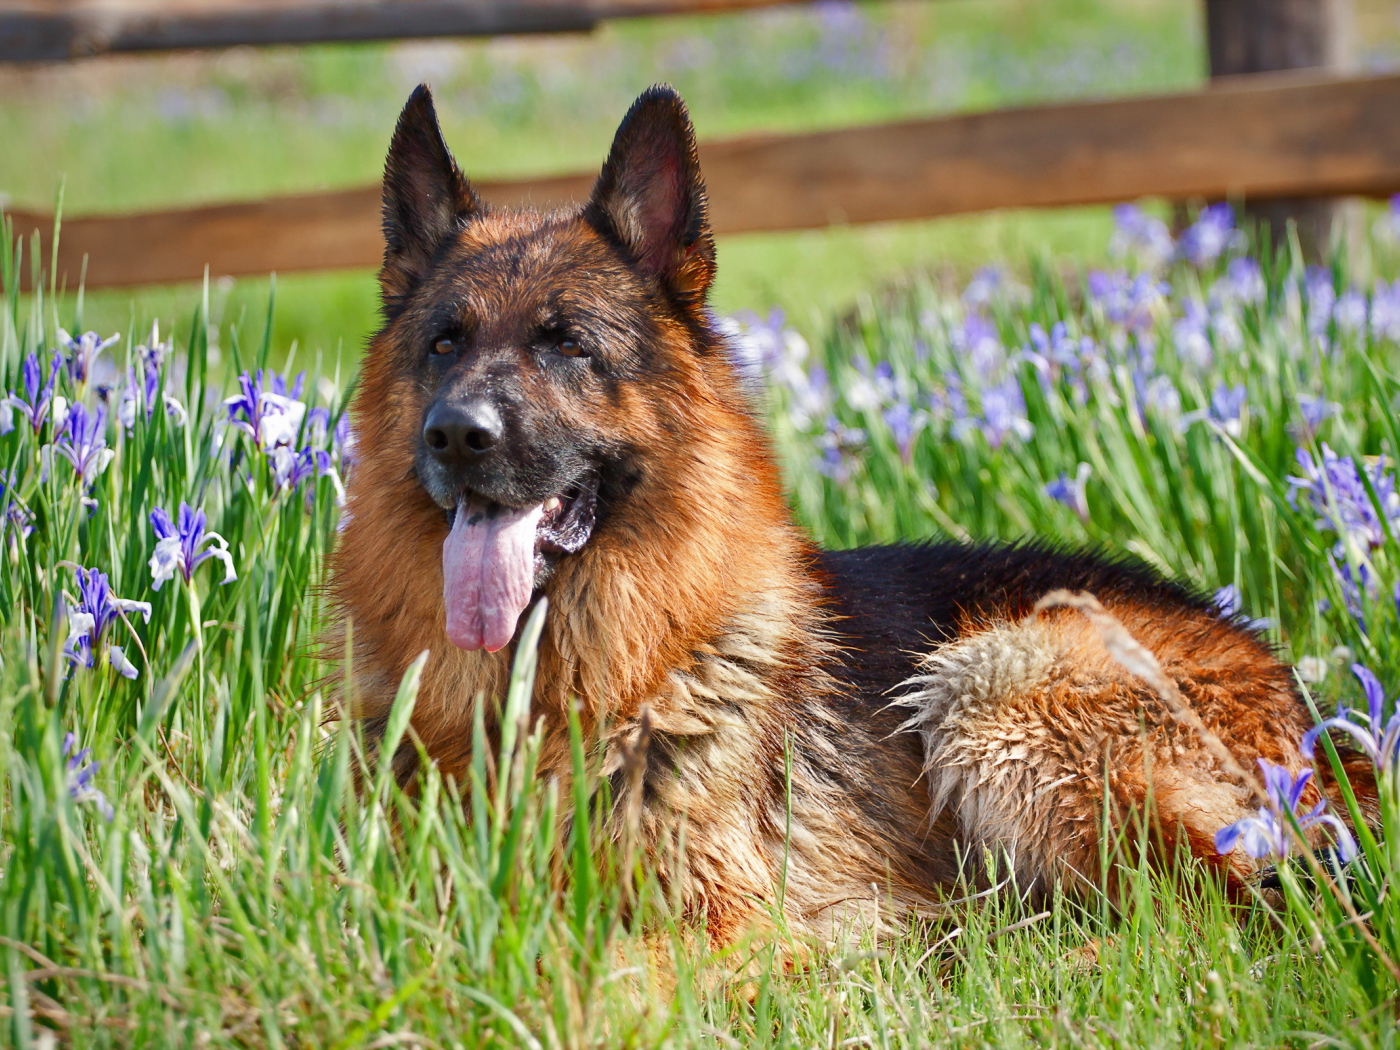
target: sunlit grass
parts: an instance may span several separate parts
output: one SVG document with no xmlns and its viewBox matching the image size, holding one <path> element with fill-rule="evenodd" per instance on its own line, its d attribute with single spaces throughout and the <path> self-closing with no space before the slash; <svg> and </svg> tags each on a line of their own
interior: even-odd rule
<svg viewBox="0 0 1400 1050">
<path fill-rule="evenodd" d="M 334 478 L 312 474 L 295 492 L 278 488 L 278 462 L 224 422 L 238 372 L 289 363 L 263 305 L 212 329 L 198 312 L 178 327 L 157 388 L 185 408 L 183 425 L 158 396 L 128 431 L 113 420 L 128 365 L 141 369 L 146 318 L 136 317 L 84 388 L 63 371 L 57 393 L 96 407 L 107 382 L 109 462 L 86 491 L 67 461 L 41 451 L 61 438 L 50 423 L 36 434 L 19 412 L 0 446 L 6 484 L 0 557 L 0 928 L 8 1042 L 32 1046 L 52 1031 L 78 1045 L 806 1046 L 1380 1044 L 1391 1038 L 1395 985 L 1383 961 L 1400 957 L 1391 847 L 1367 842 L 1373 873 L 1352 892 L 1373 944 L 1334 898 L 1289 882 L 1286 903 L 1238 908 L 1194 868 L 1163 876 L 1122 854 L 1126 898 L 1117 909 L 1097 895 L 1039 910 L 1023 906 L 1009 887 L 952 904 L 891 940 L 796 952 L 781 938 L 711 954 L 700 931 L 678 923 L 633 851 L 602 841 L 593 741 L 576 737 L 572 783 L 539 782 L 525 664 L 505 704 L 503 740 L 474 725 L 474 764 L 464 783 L 445 783 L 430 769 L 408 797 L 370 761 L 355 730 L 334 719 L 344 653 L 313 654 L 327 615 L 320 586 L 338 512 Z M 1378 245 L 1374 275 L 1340 259 L 1328 279 L 1335 294 L 1357 283 L 1371 296 L 1360 328 L 1332 303 L 1323 319 L 1319 286 L 1291 256 L 1263 268 L 1263 297 L 1229 306 L 1239 338 L 1219 336 L 1209 364 L 1182 359 L 1174 326 L 1191 296 L 1208 302 L 1225 263 L 1170 268 L 1171 291 L 1133 336 L 1074 278 L 1046 266 L 963 303 L 923 281 L 850 316 L 803 357 L 799 341 L 768 357 L 770 407 L 799 518 L 824 542 L 839 545 L 936 535 L 1035 536 L 1135 553 L 1206 591 L 1237 583 L 1249 615 L 1269 617 L 1287 654 L 1312 658 L 1318 707 L 1358 698 L 1345 666 L 1353 656 L 1397 683 L 1394 536 L 1363 554 L 1375 581 L 1352 614 L 1331 551 L 1338 537 L 1290 492 L 1297 446 L 1388 459 L 1397 451 L 1395 339 L 1378 328 L 1373 277 L 1394 278 L 1395 258 Z M 120 644 L 140 676 L 74 664 L 60 594 L 78 595 L 72 565 L 103 570 L 117 595 L 153 606 L 114 622 L 102 644 Z M 226 585 L 216 560 L 153 591 L 151 509 L 199 505 L 227 544 L 239 577 Z M 18 296 L 7 273 L 0 329 L 2 386 L 24 395 L 23 358 L 53 350 L 72 308 Z M 1022 349 L 1058 321 L 1106 362 L 1078 393 L 1063 372 L 1045 388 Z M 988 442 L 986 386 L 1015 382 L 1032 434 Z M 1240 427 L 1189 418 L 1221 383 L 1245 385 L 1248 401 Z M 338 418 L 349 382 L 300 355 L 310 374 L 302 399 Z M 1153 369 L 1180 394 L 1139 411 L 1141 341 L 1153 336 Z M 1088 462 L 1083 518 L 1044 488 Z M 972 315 L 1004 353 L 980 372 L 965 340 Z M 1299 395 L 1321 396 L 1339 406 L 1314 432 L 1300 430 Z M 308 416 L 291 446 L 351 455 Z M 793 412 L 818 362 L 830 377 L 819 411 Z M 80 786 L 63 752 L 67 733 L 100 764 Z M 410 672 L 386 733 L 403 734 L 416 688 Z M 926 415 L 901 454 L 897 403 Z M 967 414 L 947 408 L 951 378 L 961 382 Z M 110 823 L 88 789 L 111 801 Z"/>
</svg>

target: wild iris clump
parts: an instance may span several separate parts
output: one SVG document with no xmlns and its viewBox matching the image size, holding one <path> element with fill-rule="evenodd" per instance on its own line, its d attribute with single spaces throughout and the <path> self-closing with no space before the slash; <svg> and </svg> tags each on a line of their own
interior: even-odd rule
<svg viewBox="0 0 1400 1050">
<path fill-rule="evenodd" d="M 319 589 L 356 451 L 342 382 L 278 358 L 266 334 L 209 326 L 198 310 L 183 335 L 94 335 L 42 296 L 20 297 L 11 255 L 0 268 L 0 614 L 0 951 L 6 962 L 8 1041 L 32 1045 L 56 1031 L 76 1043 L 282 1045 L 993 1045 L 1384 1040 L 1400 975 L 1400 911 L 1395 904 L 1400 606 L 1397 387 L 1400 243 L 1382 223 L 1364 272 L 1343 255 L 1321 270 L 1287 253 L 1257 259 L 1226 206 L 1213 206 L 1179 237 L 1141 208 L 1119 209 L 1113 270 L 984 269 L 955 290 L 918 281 L 859 309 L 818 341 L 790 329 L 779 314 L 718 319 L 784 454 L 796 510 L 821 542 L 840 545 L 932 536 L 1041 537 L 1133 554 L 1213 595 L 1222 611 L 1268 633 L 1295 661 L 1320 723 L 1304 742 L 1311 769 L 1259 769 L 1259 813 L 1218 833 L 1217 844 L 1277 863 L 1276 888 L 1233 902 L 1208 877 L 1156 875 L 1133 854 L 1116 862 L 1127 897 L 1027 911 L 1013 894 L 978 895 L 859 953 L 807 945 L 796 968 L 759 941 L 745 957 L 713 957 L 629 858 L 602 846 L 595 742 L 574 735 L 574 781 L 539 783 L 527 656 L 500 706 L 479 705 L 467 781 L 446 783 L 431 769 L 407 792 L 372 761 L 343 708 L 353 624 L 336 633 Z M 1343 787 L 1324 805 L 1309 792 L 1366 767 L 1380 780 L 1380 813 L 1361 814 Z M 404 680 L 382 746 L 408 742 L 419 663 Z M 1321 831 L 1316 859 L 1298 834 Z"/>
</svg>

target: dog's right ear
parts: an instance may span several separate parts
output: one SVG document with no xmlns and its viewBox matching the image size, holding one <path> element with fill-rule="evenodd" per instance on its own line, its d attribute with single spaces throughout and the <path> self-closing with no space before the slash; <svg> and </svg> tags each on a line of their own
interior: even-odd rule
<svg viewBox="0 0 1400 1050">
<path fill-rule="evenodd" d="M 657 85 L 640 95 L 616 132 L 612 147 L 584 214 L 594 225 L 617 243 L 642 273 L 661 281 L 684 301 L 699 307 L 714 278 L 715 248 L 707 216 L 707 199 L 698 159 L 693 126 L 682 98 L 670 85 Z"/>
<path fill-rule="evenodd" d="M 429 88 L 421 84 L 410 96 L 400 116 L 389 149 L 383 185 L 383 230 L 386 246 L 380 281 L 386 311 L 392 312 L 397 302 L 407 295 L 428 270 L 440 246 L 480 209 L 480 202 L 449 152 L 440 129 Z"/>
</svg>

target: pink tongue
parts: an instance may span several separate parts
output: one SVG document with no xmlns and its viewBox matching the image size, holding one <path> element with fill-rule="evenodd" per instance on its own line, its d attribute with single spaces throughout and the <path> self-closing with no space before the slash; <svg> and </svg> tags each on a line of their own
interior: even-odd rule
<svg viewBox="0 0 1400 1050">
<path fill-rule="evenodd" d="M 461 649 L 496 651 L 510 643 L 519 617 L 529 602 L 534 586 L 536 525 L 543 512 L 542 504 L 518 510 L 494 504 L 490 513 L 476 502 L 460 504 L 451 531 L 442 548 L 447 637 Z"/>
</svg>

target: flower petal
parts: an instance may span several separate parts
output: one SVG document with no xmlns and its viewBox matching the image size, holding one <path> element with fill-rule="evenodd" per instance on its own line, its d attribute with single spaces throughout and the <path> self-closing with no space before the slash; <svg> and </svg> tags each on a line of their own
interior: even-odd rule
<svg viewBox="0 0 1400 1050">
<path fill-rule="evenodd" d="M 182 566 L 182 550 L 179 538 L 172 536 L 160 539 L 148 563 L 152 575 L 153 589 L 158 591 L 162 584 L 172 579 Z"/>
<path fill-rule="evenodd" d="M 1332 828 L 1335 838 L 1335 848 L 1339 856 L 1343 861 L 1348 863 L 1355 859 L 1359 852 L 1356 841 L 1349 828 L 1336 816 L 1329 814 L 1318 816 L 1316 823 L 1325 823 Z"/>
<path fill-rule="evenodd" d="M 1384 690 L 1377 676 L 1362 664 L 1354 663 L 1351 669 L 1361 683 L 1367 699 L 1370 721 L 1373 728 L 1377 728 L 1381 721 L 1381 715 L 1384 703 Z"/>
<path fill-rule="evenodd" d="M 1374 762 L 1379 764 L 1382 760 L 1377 741 L 1374 734 L 1366 728 L 1358 725 L 1347 718 L 1335 717 L 1323 721 L 1316 729 L 1333 729 L 1343 732 L 1352 737 Z"/>
<path fill-rule="evenodd" d="M 1281 826 L 1273 815 L 1261 810 L 1260 816 L 1242 821 L 1242 844 L 1246 853 L 1253 858 L 1260 859 L 1273 855 L 1287 855 L 1287 841 Z"/>
<path fill-rule="evenodd" d="M 169 394 L 164 394 L 164 401 L 166 412 L 173 420 L 175 426 L 182 427 L 186 425 L 188 418 L 187 412 L 183 405 L 173 396 Z"/>
<path fill-rule="evenodd" d="M 206 551 L 205 555 L 221 561 L 225 569 L 225 575 L 220 584 L 235 582 L 238 578 L 233 562 L 232 556 L 225 546 L 212 548 Z"/>
<path fill-rule="evenodd" d="M 127 659 L 122 647 L 115 645 L 109 645 L 107 651 L 107 658 L 112 667 L 125 677 L 133 680 L 139 677 L 139 669 Z"/>
<path fill-rule="evenodd" d="M 91 614 L 70 609 L 67 614 L 69 629 L 68 637 L 65 642 L 65 649 L 73 648 L 79 642 L 90 639 L 91 634 L 95 627 L 95 618 Z"/>
<path fill-rule="evenodd" d="M 151 603 L 112 596 L 109 600 L 114 608 L 126 613 L 140 613 L 144 621 L 149 623 L 152 610 Z"/>
<path fill-rule="evenodd" d="M 1223 855 L 1231 853 L 1236 847 L 1243 832 L 1241 825 L 1245 822 L 1241 821 L 1222 827 L 1215 833 L 1214 842 L 1217 852 Z"/>
</svg>

